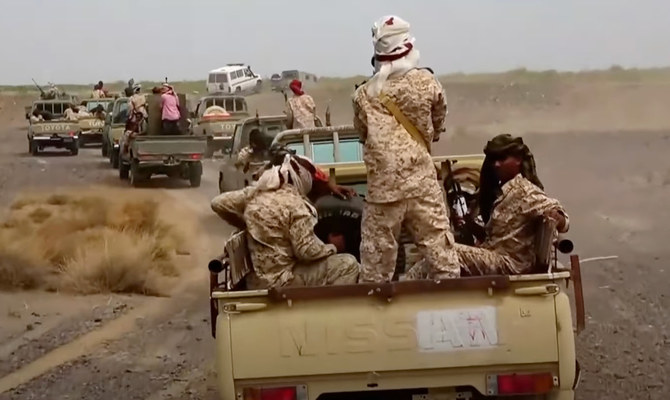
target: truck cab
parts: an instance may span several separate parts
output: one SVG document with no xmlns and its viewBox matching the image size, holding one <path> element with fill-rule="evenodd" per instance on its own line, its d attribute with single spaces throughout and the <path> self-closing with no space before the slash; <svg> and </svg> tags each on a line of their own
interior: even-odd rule
<svg viewBox="0 0 670 400">
<path fill-rule="evenodd" d="M 110 164 L 113 168 L 118 168 L 119 164 L 119 151 L 120 141 L 122 137 L 129 114 L 129 98 L 125 97 L 119 97 L 112 102 L 111 111 L 107 113 L 105 123 L 103 130 L 102 147 L 102 157 L 108 157 Z"/>
<path fill-rule="evenodd" d="M 200 99 L 195 109 L 191 114 L 190 130 L 193 135 L 207 137 L 207 151 L 204 157 L 210 157 L 216 152 L 230 146 L 232 142 L 232 136 L 237 122 L 250 116 L 247 103 L 245 98 L 241 96 L 227 95 L 210 95 Z M 205 115 L 206 110 L 213 106 L 217 106 L 225 109 L 227 115 Z"/>
</svg>

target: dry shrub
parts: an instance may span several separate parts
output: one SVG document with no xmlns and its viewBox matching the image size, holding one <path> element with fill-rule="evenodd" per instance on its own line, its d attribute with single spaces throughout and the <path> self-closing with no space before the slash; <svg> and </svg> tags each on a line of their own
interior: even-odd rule
<svg viewBox="0 0 670 400">
<path fill-rule="evenodd" d="M 0 226 L 0 289 L 29 289 L 38 288 L 87 294 L 110 292 L 136 293 L 151 295 L 164 295 L 180 275 L 183 267 L 176 258 L 177 251 L 188 252 L 192 226 L 183 225 L 192 219 L 176 214 L 174 205 L 167 199 L 156 200 L 157 193 L 131 192 L 108 189 L 88 189 L 90 190 L 42 195 L 35 194 L 20 198 L 13 203 L 7 216 Z"/>
</svg>

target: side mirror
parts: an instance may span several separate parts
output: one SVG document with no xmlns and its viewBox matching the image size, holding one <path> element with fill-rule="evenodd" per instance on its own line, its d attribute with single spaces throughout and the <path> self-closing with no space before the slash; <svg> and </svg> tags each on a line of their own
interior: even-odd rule
<svg viewBox="0 0 670 400">
<path fill-rule="evenodd" d="M 25 119 L 28 120 L 30 119 L 30 114 L 28 113 L 25 114 Z"/>
<path fill-rule="evenodd" d="M 189 113 L 189 117 L 192 118 L 196 118 L 196 114 L 195 111 L 190 111 Z"/>
</svg>

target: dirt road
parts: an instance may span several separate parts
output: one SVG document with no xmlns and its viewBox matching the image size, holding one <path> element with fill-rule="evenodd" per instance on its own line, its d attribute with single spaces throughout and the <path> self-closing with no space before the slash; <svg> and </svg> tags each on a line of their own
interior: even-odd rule
<svg viewBox="0 0 670 400">
<path fill-rule="evenodd" d="M 639 399 L 665 399 L 670 385 L 670 322 L 667 284 L 670 249 L 662 240 L 670 234 L 670 212 L 666 205 L 670 195 L 670 132 L 638 132 L 569 132 L 526 135 L 527 141 L 535 154 L 541 179 L 550 194 L 562 200 L 571 217 L 571 236 L 581 257 L 618 255 L 618 260 L 583 265 L 588 319 L 586 330 L 578 339 L 578 355 L 585 372 L 577 398 L 587 400 L 606 396 L 612 400 Z M 172 198 L 189 210 L 198 224 L 198 248 L 182 261 L 196 266 L 167 297 L 105 295 L 79 296 L 42 292 L 0 292 L 0 399 L 216 399 L 211 352 L 213 344 L 209 331 L 205 261 L 216 253 L 229 229 L 210 212 L 209 201 L 216 193 L 216 163 L 207 161 L 201 188 L 191 189 L 185 184 L 162 188 L 164 182 L 156 182 L 154 190 Z M 0 129 L 0 203 L 7 205 L 18 191 L 27 187 L 79 186 L 99 183 L 113 187 L 127 186 L 99 155 L 99 149 L 83 149 L 77 157 L 44 155 L 36 158 L 26 155 L 25 120 L 5 114 Z M 459 133 L 439 147 L 452 153 L 480 151 L 488 137 Z"/>
</svg>

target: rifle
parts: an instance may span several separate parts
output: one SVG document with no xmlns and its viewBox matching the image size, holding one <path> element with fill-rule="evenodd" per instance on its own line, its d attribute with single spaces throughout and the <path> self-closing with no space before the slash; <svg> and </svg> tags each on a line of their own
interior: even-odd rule
<svg viewBox="0 0 670 400">
<path fill-rule="evenodd" d="M 44 97 L 46 95 L 45 91 L 41 88 L 33 78 L 31 78 L 31 79 L 36 87 L 38 88 L 42 97 Z"/>
<path fill-rule="evenodd" d="M 446 168 L 447 176 L 445 180 L 445 190 L 447 185 L 447 179 L 449 188 L 447 191 L 448 202 L 453 211 L 450 215 L 454 229 L 454 235 L 457 243 L 469 245 L 474 245 L 476 235 L 470 227 L 474 222 L 469 214 L 467 203 L 461 186 L 455 178 L 451 166 L 452 161 L 446 161 Z M 448 196 L 450 191 L 453 196 Z"/>
</svg>

